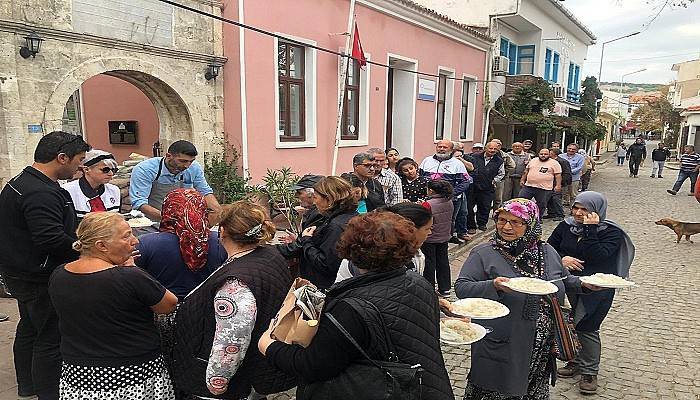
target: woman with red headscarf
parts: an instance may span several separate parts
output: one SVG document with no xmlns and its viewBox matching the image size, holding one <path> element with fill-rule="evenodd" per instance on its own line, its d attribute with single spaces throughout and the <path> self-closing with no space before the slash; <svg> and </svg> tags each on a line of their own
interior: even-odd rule
<svg viewBox="0 0 700 400">
<path fill-rule="evenodd" d="M 137 265 L 145 270 L 172 292 L 181 300 L 226 260 L 227 256 L 225 249 L 220 245 L 217 233 L 210 231 L 207 222 L 207 205 L 202 195 L 194 189 L 181 189 L 172 190 L 164 199 L 159 232 L 140 236 L 138 248 L 140 255 L 136 260 Z"/>
</svg>

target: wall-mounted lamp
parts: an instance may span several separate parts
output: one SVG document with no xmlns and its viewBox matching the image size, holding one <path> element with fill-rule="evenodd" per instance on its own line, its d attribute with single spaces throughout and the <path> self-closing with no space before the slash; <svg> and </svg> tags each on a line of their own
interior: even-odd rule
<svg viewBox="0 0 700 400">
<path fill-rule="evenodd" d="M 214 79 L 219 75 L 220 70 L 222 66 L 221 64 L 214 63 L 210 63 L 207 68 L 207 70 L 205 74 L 205 77 L 207 81 Z"/>
<path fill-rule="evenodd" d="M 29 58 L 30 56 L 34 58 L 36 54 L 40 51 L 41 44 L 44 40 L 34 32 L 24 37 L 26 44 L 20 48 L 19 54 L 25 59 Z"/>
</svg>

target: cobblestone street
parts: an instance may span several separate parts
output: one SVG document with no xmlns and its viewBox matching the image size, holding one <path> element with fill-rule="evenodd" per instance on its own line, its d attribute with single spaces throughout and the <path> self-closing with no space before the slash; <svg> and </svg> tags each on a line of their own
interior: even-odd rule
<svg viewBox="0 0 700 400">
<path fill-rule="evenodd" d="M 631 236 L 636 246 L 636 255 L 630 278 L 638 284 L 636 288 L 618 291 L 613 307 L 602 327 L 601 338 L 603 346 L 598 397 L 605 399 L 677 399 L 696 400 L 700 398 L 700 309 L 698 305 L 696 285 L 700 282 L 700 237 L 696 236 L 694 245 L 683 241 L 676 245 L 674 233 L 668 228 L 655 225 L 654 221 L 666 217 L 684 221 L 700 221 L 700 206 L 694 198 L 686 195 L 688 191 L 687 182 L 679 195 L 674 197 L 666 193 L 675 180 L 678 171 L 666 170 L 663 179 L 650 179 L 648 162 L 640 171 L 639 179 L 628 178 L 628 167 L 617 167 L 610 161 L 594 176 L 590 189 L 605 193 L 609 199 L 608 217 L 622 225 Z M 469 366 L 469 354 L 461 348 L 446 346 L 443 349 L 457 399 L 461 399 Z M 580 395 L 574 379 L 559 379 L 551 398 L 569 400 L 596 397 Z M 466 257 L 465 253 L 452 263 L 453 277 L 456 277 Z M 556 222 L 545 222 L 545 239 L 556 226 Z"/>
<path fill-rule="evenodd" d="M 648 178 L 648 164 L 644 166 L 638 179 L 628 178 L 628 169 L 609 162 L 600 168 L 593 178 L 591 189 L 607 194 L 609 201 L 608 217 L 619 223 L 630 233 L 636 246 L 637 253 L 630 277 L 639 287 L 618 292 L 612 309 L 602 328 L 603 353 L 599 381 L 600 387 L 597 397 L 604 399 L 676 399 L 699 400 L 700 393 L 700 309 L 696 295 L 696 286 L 700 281 L 700 236 L 694 236 L 696 243 L 675 243 L 675 236 L 668 228 L 655 225 L 654 221 L 666 217 L 687 221 L 700 221 L 700 206 L 695 199 L 686 195 L 688 186 L 684 186 L 682 193 L 675 197 L 665 193 L 675 180 L 677 171 L 667 169 L 664 180 Z M 17 315 L 15 303 L 10 299 L 0 299 L 0 312 L 11 314 L 11 321 L 0 323 L 0 400 L 15 400 L 16 395 L 11 346 Z M 461 400 L 470 363 L 468 348 L 445 346 L 443 350 L 457 398 Z M 571 400 L 584 398 L 571 379 L 560 379 L 551 398 Z M 452 262 L 453 278 L 457 275 L 467 255 L 463 254 Z M 557 224 L 548 221 L 545 225 L 545 239 Z M 289 394 L 268 397 L 276 399 L 290 399 Z"/>
</svg>

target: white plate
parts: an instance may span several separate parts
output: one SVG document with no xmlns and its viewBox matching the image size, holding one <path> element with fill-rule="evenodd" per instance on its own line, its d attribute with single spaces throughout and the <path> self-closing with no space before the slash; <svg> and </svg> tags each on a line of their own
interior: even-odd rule
<svg viewBox="0 0 700 400">
<path fill-rule="evenodd" d="M 555 293 L 558 291 L 558 287 L 554 284 L 540 279 L 534 278 L 520 277 L 515 278 L 510 278 L 509 282 L 504 282 L 503 285 L 515 291 L 522 293 L 534 295 L 545 295 Z M 514 282 L 526 280 L 531 280 L 535 279 L 542 282 L 546 285 L 548 289 L 544 291 L 541 291 L 522 289 L 512 286 L 510 282 Z"/>
<path fill-rule="evenodd" d="M 604 288 L 617 289 L 633 287 L 637 284 L 631 281 L 626 281 L 626 283 L 604 283 L 599 281 L 592 276 L 581 276 L 580 279 L 582 282 L 597 286 Z"/>
<path fill-rule="evenodd" d="M 478 341 L 484 338 L 488 331 L 482 326 L 474 323 L 468 323 L 478 334 L 477 338 L 471 341 L 456 342 L 454 341 L 444 340 L 441 335 L 440 341 L 445 344 L 458 346 L 463 345 L 469 345 Z"/>
<path fill-rule="evenodd" d="M 456 306 L 462 305 L 467 306 L 473 303 L 478 302 L 487 302 L 499 308 L 498 312 L 492 315 L 482 316 L 467 313 L 457 309 L 453 309 L 453 312 L 460 315 L 463 315 L 472 319 L 478 319 L 483 320 L 499 318 L 503 317 L 509 314 L 509 308 L 501 303 L 493 300 L 481 298 L 467 298 L 458 300 L 453 303 Z"/>
</svg>

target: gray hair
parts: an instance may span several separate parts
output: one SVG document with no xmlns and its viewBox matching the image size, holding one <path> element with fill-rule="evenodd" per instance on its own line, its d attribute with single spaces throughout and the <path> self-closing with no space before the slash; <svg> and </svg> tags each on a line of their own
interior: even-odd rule
<svg viewBox="0 0 700 400">
<path fill-rule="evenodd" d="M 365 160 L 374 161 L 374 155 L 368 152 L 363 152 L 356 154 L 353 158 L 353 166 L 354 166 L 362 164 Z"/>
<path fill-rule="evenodd" d="M 373 155 L 376 154 L 380 154 L 384 155 L 385 153 L 383 149 L 378 148 L 374 147 L 376 148 L 371 148 L 366 151 L 368 153 Z"/>
</svg>

